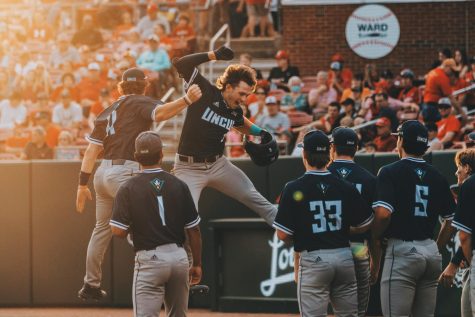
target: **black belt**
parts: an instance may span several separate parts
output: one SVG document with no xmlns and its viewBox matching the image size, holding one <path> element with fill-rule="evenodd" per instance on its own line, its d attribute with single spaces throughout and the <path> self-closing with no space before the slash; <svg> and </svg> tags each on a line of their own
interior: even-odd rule
<svg viewBox="0 0 475 317">
<path fill-rule="evenodd" d="M 127 160 L 123 159 L 113 159 L 112 161 L 111 159 L 112 165 L 124 165 Z"/>
<path fill-rule="evenodd" d="M 218 155 L 214 155 L 206 157 L 200 157 L 190 156 L 178 154 L 178 157 L 181 162 L 194 163 L 213 163 L 217 161 L 222 155 L 223 154 Z"/>
</svg>

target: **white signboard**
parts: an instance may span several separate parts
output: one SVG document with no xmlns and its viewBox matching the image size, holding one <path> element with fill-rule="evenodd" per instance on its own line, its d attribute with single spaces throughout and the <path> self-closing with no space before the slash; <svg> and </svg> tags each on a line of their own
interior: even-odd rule
<svg viewBox="0 0 475 317">
<path fill-rule="evenodd" d="M 381 5 L 365 5 L 356 9 L 347 20 L 346 29 L 346 39 L 349 46 L 357 55 L 367 59 L 379 59 L 389 54 L 396 46 L 399 40 L 400 33 L 400 29 L 398 20 L 394 13 L 386 7 Z"/>
</svg>

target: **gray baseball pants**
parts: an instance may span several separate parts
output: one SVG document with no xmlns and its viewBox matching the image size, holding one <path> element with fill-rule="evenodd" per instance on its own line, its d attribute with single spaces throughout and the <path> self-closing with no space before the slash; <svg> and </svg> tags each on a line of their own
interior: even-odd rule
<svg viewBox="0 0 475 317">
<path fill-rule="evenodd" d="M 419 241 L 404 241 L 396 239 L 389 239 L 388 246 L 386 252 L 381 282 L 381 302 L 383 315 L 392 317 L 401 316 L 415 316 L 419 317 L 434 316 L 436 301 L 438 278 L 442 270 L 442 258 L 434 241 L 430 239 Z"/>
<path fill-rule="evenodd" d="M 370 293 L 370 265 L 368 249 L 366 243 L 358 242 L 350 242 L 352 252 L 354 261 L 357 286 L 358 308 L 358 317 L 365 317 L 369 301 Z"/>
<path fill-rule="evenodd" d="M 165 309 L 167 317 L 182 317 L 186 316 L 187 312 L 189 292 L 189 273 L 188 258 L 185 249 L 175 244 L 167 244 L 156 247 L 155 249 L 138 251 L 135 257 L 135 264 L 132 293 L 133 297 L 134 317 L 158 317 L 163 301 L 165 304 Z"/>
<path fill-rule="evenodd" d="M 357 288 L 353 257 L 350 248 L 339 248 L 341 249 L 317 250 L 309 252 L 305 251 L 301 252 L 299 271 L 298 288 L 297 292 L 300 312 L 302 317 L 320 317 L 327 316 L 327 312 L 328 302 L 331 302 L 335 316 L 339 316 L 354 317 L 358 316 L 358 309 Z"/>
<path fill-rule="evenodd" d="M 256 189 L 244 172 L 235 166 L 224 156 L 212 163 L 189 163 L 180 161 L 176 155 L 174 170 L 174 175 L 187 184 L 189 188 L 197 210 L 200 196 L 203 189 L 208 186 L 213 188 L 233 198 L 242 203 L 255 212 L 261 217 L 271 226 L 277 213 L 277 208 L 263 197 Z"/>
<path fill-rule="evenodd" d="M 94 186 L 96 193 L 96 223 L 89 242 L 87 250 L 86 267 L 86 273 L 83 281 L 93 287 L 100 287 L 102 278 L 102 263 L 104 255 L 111 241 L 112 235 L 109 223 L 112 213 L 113 200 L 120 186 L 128 180 L 135 173 L 139 171 L 139 163 L 132 161 L 127 161 L 122 165 L 112 165 L 112 160 L 103 160 L 95 173 L 94 180 Z"/>
<path fill-rule="evenodd" d="M 472 312 L 471 299 L 471 281 L 470 283 L 471 277 L 470 278 L 471 273 L 471 270 L 467 268 L 463 274 L 463 285 L 461 297 L 461 317 L 469 317 L 473 316 Z"/>
</svg>

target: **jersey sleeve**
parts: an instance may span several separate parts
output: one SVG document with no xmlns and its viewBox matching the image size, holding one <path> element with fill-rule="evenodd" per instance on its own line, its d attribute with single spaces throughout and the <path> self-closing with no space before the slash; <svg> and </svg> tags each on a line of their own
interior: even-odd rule
<svg viewBox="0 0 475 317">
<path fill-rule="evenodd" d="M 90 143 L 98 145 L 103 146 L 103 142 L 106 137 L 107 133 L 106 128 L 107 130 L 107 121 L 105 120 L 96 120 L 95 123 L 94 128 L 92 132 L 89 136 L 86 136 L 86 140 Z"/>
<path fill-rule="evenodd" d="M 444 184 L 442 191 L 443 189 L 443 191 L 440 196 L 440 204 L 439 202 L 440 210 L 440 216 L 444 219 L 448 220 L 452 220 L 454 216 L 456 208 L 456 206 L 449 184 L 445 178 L 443 178 Z"/>
<path fill-rule="evenodd" d="M 347 206 L 349 206 L 350 214 L 349 212 L 350 218 L 350 225 L 357 228 L 365 226 L 369 224 L 373 221 L 374 217 L 373 211 L 371 207 L 363 198 L 359 193 L 356 187 L 351 186 L 351 187 L 347 195 Z"/>
<path fill-rule="evenodd" d="M 295 229 L 295 220 L 293 210 L 296 210 L 294 203 L 293 196 L 287 185 L 282 191 L 277 214 L 272 226 L 276 229 L 281 231 L 289 235 L 294 235 Z"/>
<path fill-rule="evenodd" d="M 141 118 L 145 120 L 150 120 L 155 121 L 155 113 L 157 110 L 157 106 L 158 106 L 163 104 L 163 102 L 156 100 L 151 99 L 146 102 L 142 103 L 140 103 L 140 107 L 138 112 Z"/>
<path fill-rule="evenodd" d="M 469 234 L 472 234 L 472 229 L 474 221 L 474 217 L 473 208 L 475 201 L 473 193 L 467 183 L 463 183 L 461 187 L 458 199 L 458 201 L 454 218 L 452 222 L 452 226 L 456 228 Z"/>
<path fill-rule="evenodd" d="M 183 183 L 183 202 L 185 221 L 185 229 L 189 229 L 194 227 L 198 225 L 199 224 L 201 220 L 197 211 L 190 191 L 187 185 Z"/>
<path fill-rule="evenodd" d="M 392 213 L 394 212 L 395 199 L 395 195 L 396 189 L 394 184 L 387 169 L 383 167 L 378 174 L 376 184 L 375 200 L 372 205 L 373 208 L 379 207 L 383 207 L 387 209 Z"/>
<path fill-rule="evenodd" d="M 118 228 L 124 230 L 129 230 L 131 223 L 129 204 L 128 190 L 126 186 L 122 186 L 119 190 L 114 200 L 111 220 L 110 221 L 110 225 Z"/>
</svg>

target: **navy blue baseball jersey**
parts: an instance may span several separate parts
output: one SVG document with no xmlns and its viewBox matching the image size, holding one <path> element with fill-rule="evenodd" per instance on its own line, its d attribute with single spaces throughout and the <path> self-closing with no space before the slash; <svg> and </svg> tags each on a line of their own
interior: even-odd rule
<svg viewBox="0 0 475 317">
<path fill-rule="evenodd" d="M 244 125 L 244 116 L 241 108 L 231 109 L 226 103 L 220 90 L 201 75 L 195 66 L 200 63 L 208 60 L 206 52 L 183 57 L 174 64 L 180 74 L 186 81 L 185 90 L 193 84 L 197 84 L 200 88 L 202 92 L 202 97 L 197 101 L 187 108 L 185 120 L 179 143 L 178 152 L 180 154 L 203 158 L 216 155 L 222 155 L 225 147 L 225 136 L 232 127 L 240 127 Z"/>
<path fill-rule="evenodd" d="M 143 95 L 130 95 L 126 96 L 122 96 L 115 102 L 101 113 L 95 121 L 95 125 L 91 135 L 85 138 L 90 142 L 104 147 L 104 159 L 124 159 L 134 161 L 134 154 L 135 150 L 134 146 L 136 137 L 142 132 L 150 130 L 155 116 L 155 109 L 157 105 L 162 104 L 162 102 Z"/>
<path fill-rule="evenodd" d="M 471 175 L 470 177 L 466 179 L 460 188 L 455 216 L 453 220 L 452 225 L 458 229 L 472 235 L 472 231 L 475 225 L 475 214 L 474 210 L 475 206 L 475 175 Z"/>
<path fill-rule="evenodd" d="M 110 224 L 124 230 L 129 230 L 133 235 L 134 247 L 136 251 L 153 249 L 157 246 L 172 243 L 183 244 L 185 240 L 184 229 L 191 228 L 199 224 L 200 218 L 195 207 L 191 194 L 187 185 L 176 177 L 160 169 L 148 169 L 133 177 L 120 187 L 113 204 L 113 212 Z"/>
<path fill-rule="evenodd" d="M 418 240 L 433 239 L 435 227 L 439 216 L 445 219 L 452 219 L 455 211 L 455 203 L 447 181 L 435 168 L 421 159 L 407 157 L 380 169 L 377 179 L 376 198 L 373 207 L 384 207 L 392 213 L 390 223 L 384 235 L 385 237 L 411 241 Z"/>
<path fill-rule="evenodd" d="M 293 237 L 295 251 L 299 252 L 304 250 L 311 251 L 321 249 L 329 249 L 349 247 L 349 226 L 360 227 L 371 222 L 374 216 L 372 210 L 364 200 L 353 185 L 340 179 L 328 171 L 323 172 L 309 171 L 299 178 L 286 184 L 282 192 L 277 215 L 274 222 L 273 227 Z"/>
<path fill-rule="evenodd" d="M 349 160 L 335 160 L 328 166 L 328 170 L 338 177 L 347 181 L 353 184 L 361 195 L 368 206 L 372 206 L 374 199 L 376 184 L 376 177 L 372 174 L 362 167 L 358 165 L 353 161 Z M 361 234 L 351 235 L 351 241 L 359 242 L 363 242 L 364 240 L 369 238 L 367 233 Z"/>
</svg>

